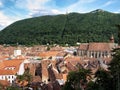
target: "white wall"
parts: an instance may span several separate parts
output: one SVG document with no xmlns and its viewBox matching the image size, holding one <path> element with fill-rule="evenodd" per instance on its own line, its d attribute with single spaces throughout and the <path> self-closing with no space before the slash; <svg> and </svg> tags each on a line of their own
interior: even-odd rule
<svg viewBox="0 0 120 90">
<path fill-rule="evenodd" d="M 0 75 L 0 80 L 6 80 L 10 82 L 11 84 L 16 78 L 16 76 L 14 75 Z"/>
<path fill-rule="evenodd" d="M 14 56 L 18 56 L 21 55 L 21 50 L 14 50 Z"/>
<path fill-rule="evenodd" d="M 19 75 L 23 75 L 24 71 L 25 71 L 24 67 L 24 63 L 22 62 L 20 65 L 19 69 L 17 73 Z"/>
</svg>

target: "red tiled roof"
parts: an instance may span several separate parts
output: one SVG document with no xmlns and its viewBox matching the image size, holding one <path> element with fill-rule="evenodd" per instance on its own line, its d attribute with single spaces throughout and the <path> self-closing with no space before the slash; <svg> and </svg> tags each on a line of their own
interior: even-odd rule
<svg viewBox="0 0 120 90">
<path fill-rule="evenodd" d="M 71 57 L 73 56 L 65 58 L 66 61 L 80 61 L 80 57 L 78 56 Z"/>
<path fill-rule="evenodd" d="M 9 86 L 11 84 L 6 80 L 0 80 L 0 84 L 3 86 Z"/>
<path fill-rule="evenodd" d="M 15 75 L 16 73 L 16 71 L 14 70 L 0 70 L 0 75 Z"/>
<path fill-rule="evenodd" d="M 74 65 L 78 64 L 76 63 L 84 64 L 84 62 L 80 57 L 76 56 L 74 57 L 67 57 L 65 60 L 66 62 L 70 62 Z"/>
<path fill-rule="evenodd" d="M 15 67 L 15 70 L 18 70 L 19 68 L 20 63 L 21 64 L 23 60 L 21 59 L 17 59 L 19 60 L 15 59 L 15 60 L 5 60 L 0 63 L 0 67 L 2 63 L 2 67 L 0 69 L 4 69 L 6 67 Z"/>
<path fill-rule="evenodd" d="M 0 69 L 3 69 L 4 68 L 4 64 L 2 60 L 0 63 Z"/>
<path fill-rule="evenodd" d="M 104 43 L 92 42 L 94 43 L 90 43 L 86 44 L 88 43 L 84 44 L 81 44 L 79 48 L 81 50 L 95 51 L 110 51 L 113 47 L 114 46 L 110 44 L 112 43 Z"/>
<path fill-rule="evenodd" d="M 79 49 L 83 50 L 87 50 L 88 46 L 88 44 L 81 44 L 79 48 Z"/>
<path fill-rule="evenodd" d="M 89 43 L 88 51 L 89 50 L 90 51 L 94 51 L 92 50 L 97 51 L 110 51 L 111 49 L 110 44 L 108 43 Z"/>
<path fill-rule="evenodd" d="M 39 53 L 39 56 L 45 58 L 43 57 L 55 56 L 60 52 L 58 51 L 46 51 L 48 52 L 43 52 Z"/>
<path fill-rule="evenodd" d="M 4 61 L 0 62 L 0 75 L 14 75 L 18 72 L 20 64 L 21 64 L 23 60 L 2 60 Z M 13 70 L 9 69 L 10 70 L 7 69 L 6 71 L 6 68 L 10 68 L 13 67 L 15 68 Z"/>
<path fill-rule="evenodd" d="M 66 66 L 69 71 L 76 71 L 77 69 L 77 68 L 73 63 L 69 62 L 65 64 L 67 65 Z"/>
<path fill-rule="evenodd" d="M 50 60 L 43 60 L 42 62 L 41 60 L 42 70 L 42 75 L 46 77 L 48 77 L 48 72 L 47 68 L 50 63 Z"/>
<path fill-rule="evenodd" d="M 41 82 L 42 80 L 40 76 L 34 76 L 32 82 Z"/>
</svg>

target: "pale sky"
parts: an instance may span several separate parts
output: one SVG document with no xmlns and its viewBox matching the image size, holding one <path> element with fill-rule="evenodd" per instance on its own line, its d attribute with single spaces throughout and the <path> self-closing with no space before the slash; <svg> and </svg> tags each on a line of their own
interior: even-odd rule
<svg viewBox="0 0 120 90">
<path fill-rule="evenodd" d="M 18 20 L 39 16 L 45 15 L 49 15 L 64 14 L 65 14 L 67 10 L 68 13 L 73 12 L 84 13 L 92 11 L 98 9 L 102 9 L 111 12 L 116 13 L 120 13 L 120 0 L 0 0 L 0 30 L 1 30 L 12 23 Z"/>
</svg>

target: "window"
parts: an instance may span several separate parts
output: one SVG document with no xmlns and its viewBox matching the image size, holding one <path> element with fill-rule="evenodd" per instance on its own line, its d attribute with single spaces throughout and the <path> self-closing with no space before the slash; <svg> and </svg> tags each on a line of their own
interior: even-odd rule
<svg viewBox="0 0 120 90">
<path fill-rule="evenodd" d="M 14 80 L 12 80 L 12 83 L 14 83 Z"/>
<path fill-rule="evenodd" d="M 80 51 L 81 53 L 81 57 L 82 55 L 82 51 Z"/>
<path fill-rule="evenodd" d="M 104 52 L 102 52 L 102 57 L 104 57 Z"/>
<path fill-rule="evenodd" d="M 93 58 L 94 56 L 94 52 L 93 51 L 91 55 L 92 55 Z"/>
<path fill-rule="evenodd" d="M 106 50 L 105 52 L 105 56 L 108 56 L 108 52 Z"/>
<path fill-rule="evenodd" d="M 97 58 L 97 52 L 95 52 L 95 58 Z"/>
<path fill-rule="evenodd" d="M 7 77 L 10 79 L 10 76 Z"/>
<path fill-rule="evenodd" d="M 101 56 L 101 52 L 99 50 L 99 59 Z"/>
<path fill-rule="evenodd" d="M 91 57 L 91 51 L 89 51 L 89 57 Z"/>
</svg>

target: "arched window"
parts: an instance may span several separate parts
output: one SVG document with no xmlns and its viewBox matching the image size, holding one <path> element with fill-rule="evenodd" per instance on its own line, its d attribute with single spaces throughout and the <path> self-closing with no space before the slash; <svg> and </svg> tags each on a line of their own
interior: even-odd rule
<svg viewBox="0 0 120 90">
<path fill-rule="evenodd" d="M 95 52 L 95 58 L 97 58 L 97 52 Z"/>
<path fill-rule="evenodd" d="M 93 50 L 91 55 L 93 56 L 91 57 L 94 57 L 94 53 Z"/>
<path fill-rule="evenodd" d="M 101 56 L 101 52 L 99 51 L 98 57 L 100 58 Z"/>
<path fill-rule="evenodd" d="M 106 50 L 105 52 L 105 56 L 107 57 L 108 56 L 108 52 Z"/>
</svg>

